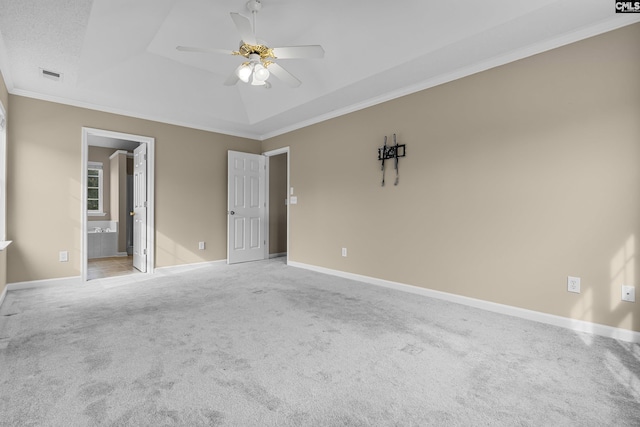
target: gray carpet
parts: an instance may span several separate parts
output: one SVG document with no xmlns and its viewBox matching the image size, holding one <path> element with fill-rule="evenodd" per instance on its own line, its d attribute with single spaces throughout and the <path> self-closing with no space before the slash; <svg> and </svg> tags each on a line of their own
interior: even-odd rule
<svg viewBox="0 0 640 427">
<path fill-rule="evenodd" d="M 640 346 L 545 325 L 432 299 L 286 266 L 281 258 L 269 261 L 230 266 L 220 265 L 200 268 L 192 271 L 124 280 L 101 281 L 9 292 L 0 310 L 0 424 L 4 426 L 386 426 L 640 426 Z"/>
</svg>

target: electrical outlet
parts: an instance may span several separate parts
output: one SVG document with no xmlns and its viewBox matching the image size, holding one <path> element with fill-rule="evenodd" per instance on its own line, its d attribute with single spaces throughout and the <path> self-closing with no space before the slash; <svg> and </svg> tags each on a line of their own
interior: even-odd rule
<svg viewBox="0 0 640 427">
<path fill-rule="evenodd" d="M 633 302 L 635 302 L 635 287 L 622 285 L 622 301 Z"/>
<path fill-rule="evenodd" d="M 60 251 L 59 254 L 59 262 L 68 262 L 69 258 L 68 257 L 68 251 Z"/>
<path fill-rule="evenodd" d="M 347 257 L 347 248 L 342 248 L 342 257 Z"/>
<path fill-rule="evenodd" d="M 199 250 L 204 250 L 205 248 L 205 243 L 206 242 L 203 241 L 199 242 L 198 247 Z"/>
<path fill-rule="evenodd" d="M 577 277 L 568 276 L 567 283 L 567 288 L 568 292 L 579 293 L 581 292 L 581 278 Z"/>
</svg>

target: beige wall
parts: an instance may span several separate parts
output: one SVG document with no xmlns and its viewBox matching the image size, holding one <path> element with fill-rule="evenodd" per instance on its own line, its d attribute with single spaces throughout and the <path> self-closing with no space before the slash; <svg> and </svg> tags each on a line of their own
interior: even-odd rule
<svg viewBox="0 0 640 427">
<path fill-rule="evenodd" d="M 287 252 L 287 207 L 284 202 L 287 198 L 287 153 L 269 157 L 269 254 L 279 254 Z"/>
<path fill-rule="evenodd" d="M 14 241 L 8 252 L 8 283 L 61 277 L 78 276 L 80 272 L 81 236 L 81 130 L 83 126 L 151 137 L 155 137 L 156 267 L 226 259 L 226 201 L 227 149 L 260 153 L 260 142 L 207 132 L 10 95 L 9 136 L 8 238 Z M 58 253 L 61 249 L 70 251 L 70 262 L 58 263 Z M 33 170 L 47 171 L 46 179 L 38 181 L 33 179 Z M 207 250 L 198 251 L 198 241 L 207 241 Z"/>
<path fill-rule="evenodd" d="M 591 322 L 640 331 L 639 304 L 620 303 L 620 284 L 638 285 L 640 218 L 640 64 L 636 40 L 640 40 L 640 23 L 625 28 L 258 143 L 258 142 L 9 95 L 9 208 L 8 238 L 15 241 L 8 251 L 9 282 L 71 276 L 80 274 L 80 128 L 84 126 L 156 137 L 156 265 L 162 266 L 221 259 L 226 257 L 226 150 L 258 152 L 291 146 L 291 182 L 299 202 L 291 206 L 289 258 L 296 261 L 381 278 Z M 375 149 L 394 132 L 407 147 L 407 157 L 400 160 L 400 185 L 393 186 L 393 168 L 387 169 L 387 184 L 383 189 Z M 582 294 L 566 293 L 566 276 L 582 277 Z M 45 168 L 49 179 L 36 183 L 31 178 L 33 169 L 55 163 L 58 169 Z M 58 263 L 58 250 L 71 250 L 70 263 Z M 40 206 L 55 206 L 44 221 Z M 207 241 L 207 251 L 197 251 L 197 241 Z M 349 257 L 340 257 L 340 247 L 348 247 Z"/>
<path fill-rule="evenodd" d="M 112 148 L 108 148 L 92 146 L 89 146 L 87 156 L 88 161 L 102 163 L 103 169 L 103 212 L 107 215 L 103 216 L 88 216 L 88 221 L 104 221 L 113 219 L 117 221 L 117 217 L 112 217 L 111 210 L 111 195 L 112 197 L 111 188 L 111 164 L 110 157 L 116 150 Z"/>
<path fill-rule="evenodd" d="M 7 255 L 9 248 L 6 249 L 0 252 L 0 296 L 4 290 L 6 286 L 7 280 L 7 268 L 6 261 Z M 7 88 L 0 69 L 0 101 L 5 109 L 8 118 L 9 114 L 9 101 L 8 103 L 9 96 Z M 7 229 L 7 236 L 9 236 L 9 233 Z M 7 137 L 8 140 L 8 134 Z"/>
<path fill-rule="evenodd" d="M 292 183 L 299 203 L 291 206 L 289 258 L 295 261 L 394 281 L 571 318 L 640 331 L 640 306 L 620 301 L 622 283 L 638 287 L 640 269 L 640 163 L 640 23 L 625 28 L 264 141 L 263 151 L 290 145 Z M 407 157 L 400 159 L 400 183 L 393 186 L 393 167 L 388 165 L 386 187 L 380 185 L 381 173 L 376 151 L 385 136 L 395 134 L 407 147 Z M 567 293 L 567 275 L 582 277 L 582 294 Z M 348 258 L 341 257 L 340 247 L 348 247 Z"/>
</svg>

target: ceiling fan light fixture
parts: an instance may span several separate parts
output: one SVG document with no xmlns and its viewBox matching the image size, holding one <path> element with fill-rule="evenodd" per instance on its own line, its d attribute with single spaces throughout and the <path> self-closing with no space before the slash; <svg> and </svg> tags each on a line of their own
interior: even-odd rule
<svg viewBox="0 0 640 427">
<path fill-rule="evenodd" d="M 247 17 L 235 12 L 229 13 L 240 36 L 240 43 L 237 51 L 185 46 L 176 46 L 177 50 L 189 52 L 218 53 L 225 53 L 243 57 L 245 61 L 239 66 L 234 71 L 224 82 L 224 86 L 233 86 L 239 81 L 256 86 L 261 86 L 267 88 L 271 88 L 271 83 L 267 81 L 273 72 L 277 79 L 294 88 L 299 87 L 302 82 L 275 62 L 279 58 L 283 59 L 300 58 L 324 58 L 324 49 L 319 45 L 305 45 L 270 48 L 256 37 L 256 15 L 262 7 L 261 0 L 248 0 L 246 6 L 252 15 L 253 22 Z"/>
<path fill-rule="evenodd" d="M 246 64 L 244 65 L 238 69 L 237 74 L 238 78 L 243 81 L 243 82 L 248 83 L 250 78 L 251 78 L 253 72 L 253 68 L 252 65 L 254 64 Z"/>
<path fill-rule="evenodd" d="M 251 85 L 256 86 L 262 86 L 266 84 L 266 81 L 262 80 L 258 80 L 254 74 L 251 80 Z"/>
<path fill-rule="evenodd" d="M 254 68 L 254 79 L 260 81 L 264 82 L 265 81 L 269 78 L 270 74 L 270 73 L 266 67 L 265 67 L 261 64 L 256 64 Z"/>
</svg>

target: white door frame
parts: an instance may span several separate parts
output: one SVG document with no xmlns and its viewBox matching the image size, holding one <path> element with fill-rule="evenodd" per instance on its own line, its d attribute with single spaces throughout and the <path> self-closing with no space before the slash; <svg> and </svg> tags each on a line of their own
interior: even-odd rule
<svg viewBox="0 0 640 427">
<path fill-rule="evenodd" d="M 81 181 L 81 260 L 81 273 L 82 281 L 87 281 L 88 265 L 88 242 L 87 229 L 88 225 L 87 212 L 87 175 L 86 170 L 88 159 L 88 139 L 90 135 L 139 142 L 147 145 L 147 199 L 148 203 L 147 218 L 147 274 L 153 274 L 154 270 L 155 249 L 154 240 L 155 233 L 154 212 L 155 207 L 154 198 L 154 171 L 155 167 L 154 156 L 154 150 L 155 138 L 98 129 L 86 127 L 82 127 Z"/>
<path fill-rule="evenodd" d="M 286 261 L 289 265 L 290 247 L 290 229 L 289 225 L 290 221 L 290 205 L 289 201 L 290 197 L 290 147 L 288 146 L 277 149 L 261 153 L 266 157 L 266 176 L 265 180 L 266 184 L 266 192 L 265 196 L 266 202 L 266 217 L 265 221 L 266 225 L 265 235 L 266 239 L 265 259 L 269 258 L 269 246 L 270 242 L 269 229 L 270 222 L 269 211 L 269 204 L 270 196 L 269 198 L 270 186 L 269 177 L 270 165 L 269 158 L 276 155 L 285 154 L 287 155 L 287 164 L 286 168 L 287 174 L 287 249 Z"/>
</svg>

